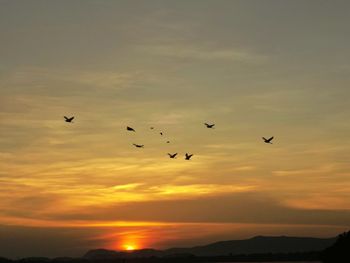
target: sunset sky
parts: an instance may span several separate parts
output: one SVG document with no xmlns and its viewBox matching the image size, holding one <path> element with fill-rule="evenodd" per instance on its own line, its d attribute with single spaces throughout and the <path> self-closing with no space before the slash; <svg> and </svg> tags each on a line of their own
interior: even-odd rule
<svg viewBox="0 0 350 263">
<path fill-rule="evenodd" d="M 55 1 L 33 0 L 0 0 L 0 256 L 12 257 L 37 256 L 81 256 L 90 248 L 122 249 L 150 247 L 160 249 L 177 246 L 192 246 L 223 240 L 248 238 L 257 235 L 281 235 L 331 237 L 350 228 L 350 98 L 350 2 L 321 0 L 297 1 L 263 0 L 158 0 L 67 0 Z M 262 137 L 276 136 L 272 145 L 263 143 Z M 73 124 L 64 122 L 63 115 L 76 117 Z M 203 122 L 216 123 L 215 129 L 206 129 Z M 185 161 L 183 157 L 186 152 L 195 154 L 190 161 Z M 177 159 L 169 159 L 167 152 L 180 154 Z M 145 149 L 135 148 L 132 143 L 145 144 Z M 136 133 L 126 131 L 126 125 L 135 128 Z"/>
</svg>

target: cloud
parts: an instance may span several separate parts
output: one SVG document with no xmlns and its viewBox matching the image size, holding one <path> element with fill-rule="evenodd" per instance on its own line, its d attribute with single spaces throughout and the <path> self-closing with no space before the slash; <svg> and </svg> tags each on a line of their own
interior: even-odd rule
<svg viewBox="0 0 350 263">
<path fill-rule="evenodd" d="M 137 200 L 130 202 L 103 202 L 92 204 L 82 204 L 62 211 L 58 210 L 54 211 L 44 211 L 40 216 L 50 224 L 65 225 L 73 224 L 84 226 L 106 226 L 116 224 L 127 224 L 131 222 L 196 223 L 243 223 L 266 224 L 294 224 L 314 226 L 318 225 L 349 226 L 350 216 L 350 211 L 342 209 L 320 209 L 317 207 L 306 209 L 302 207 L 291 206 L 287 199 L 280 200 L 263 192 L 224 192 L 214 195 L 203 194 L 192 196 L 188 194 L 186 198 L 168 199 L 162 196 L 169 193 L 163 191 L 163 194 L 154 195 L 158 198 L 151 200 Z M 22 218 L 22 223 L 27 224 L 26 218 Z M 16 222 L 21 225 L 21 219 L 17 218 Z M 41 223 L 45 226 L 45 222 Z"/>
<path fill-rule="evenodd" d="M 255 63 L 264 61 L 266 57 L 244 49 L 240 48 L 222 48 L 206 46 L 197 46 L 182 44 L 178 44 L 168 45 L 164 44 L 164 45 L 152 45 L 139 46 L 138 48 L 145 52 L 160 56 L 176 58 L 181 59 L 210 60 L 222 60 L 242 62 L 246 62 Z"/>
<path fill-rule="evenodd" d="M 136 80 L 144 77 L 141 72 L 117 72 L 109 70 L 103 71 L 68 69 L 33 67 L 27 67 L 25 68 L 20 68 L 13 72 L 10 72 L 2 76 L 2 84 L 4 88 L 11 86 L 11 90 L 15 90 L 19 88 L 24 88 L 24 86 L 31 86 L 31 94 L 37 94 L 44 95 L 46 90 L 52 90 L 55 94 L 59 93 L 63 95 L 77 95 L 82 92 L 81 88 L 89 89 L 87 88 L 99 88 L 110 89 L 123 88 L 136 82 Z M 56 91 L 49 87 L 56 87 L 59 85 L 63 85 L 60 89 Z M 75 85 L 79 85 L 74 87 L 66 88 L 64 85 Z"/>
<path fill-rule="evenodd" d="M 336 189 L 335 192 L 330 191 L 326 193 L 307 193 L 300 197 L 289 198 L 283 201 L 285 205 L 292 208 L 308 210 L 323 210 L 327 211 L 331 210 L 340 211 L 350 211 L 350 195 L 346 192 L 340 193 Z"/>
</svg>

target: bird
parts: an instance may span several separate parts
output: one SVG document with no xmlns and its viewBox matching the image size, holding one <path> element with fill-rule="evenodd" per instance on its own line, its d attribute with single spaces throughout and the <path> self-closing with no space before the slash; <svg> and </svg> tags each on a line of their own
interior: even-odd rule
<svg viewBox="0 0 350 263">
<path fill-rule="evenodd" d="M 154 128 L 155 127 L 151 127 L 149 128 L 153 130 Z"/>
<path fill-rule="evenodd" d="M 165 142 L 168 143 L 170 143 L 170 141 Z"/>
<path fill-rule="evenodd" d="M 186 153 L 185 156 L 185 160 L 190 160 L 190 159 L 193 155 L 194 154 L 190 154 Z"/>
<path fill-rule="evenodd" d="M 75 117 L 73 116 L 69 118 L 65 116 L 64 115 L 65 121 L 66 122 L 71 123 Z"/>
<path fill-rule="evenodd" d="M 163 134 L 163 132 L 160 132 L 161 137 Z"/>
<path fill-rule="evenodd" d="M 274 136 L 270 137 L 269 139 L 267 139 L 264 137 L 262 137 L 262 138 L 266 144 L 267 143 L 272 144 L 272 142 L 271 142 L 274 138 Z"/>
<path fill-rule="evenodd" d="M 141 145 L 133 143 L 134 146 L 138 148 L 144 148 L 144 145 Z"/>
<path fill-rule="evenodd" d="M 126 129 L 129 131 L 137 132 L 134 130 L 134 129 L 128 126 L 127 127 Z"/>
<path fill-rule="evenodd" d="M 172 158 L 176 158 L 176 157 L 178 153 L 172 154 L 168 153 L 169 157 Z"/>
<path fill-rule="evenodd" d="M 213 124 L 203 123 L 205 124 L 207 128 L 214 128 L 215 124 Z"/>
</svg>

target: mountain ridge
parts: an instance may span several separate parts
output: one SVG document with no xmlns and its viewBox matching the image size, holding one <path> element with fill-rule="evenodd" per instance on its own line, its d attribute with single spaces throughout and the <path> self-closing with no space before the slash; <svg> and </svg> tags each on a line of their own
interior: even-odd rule
<svg viewBox="0 0 350 263">
<path fill-rule="evenodd" d="M 325 249 L 335 243 L 337 237 L 329 238 L 299 237 L 277 236 L 256 236 L 248 239 L 232 240 L 219 241 L 205 245 L 190 247 L 176 247 L 163 250 L 148 248 L 132 251 L 118 251 L 101 249 L 88 251 L 83 257 L 90 259 L 104 259 L 126 257 L 150 257 L 154 256 L 159 257 L 164 257 L 180 255 L 209 256 L 231 255 L 265 253 L 290 253 L 316 251 L 320 251 Z M 102 252 L 106 250 L 106 254 Z"/>
</svg>

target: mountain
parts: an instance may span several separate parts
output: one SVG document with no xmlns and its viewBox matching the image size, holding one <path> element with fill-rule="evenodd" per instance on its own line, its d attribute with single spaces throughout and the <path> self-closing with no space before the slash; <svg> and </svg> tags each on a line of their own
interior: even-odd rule
<svg viewBox="0 0 350 263">
<path fill-rule="evenodd" d="M 160 250 L 148 249 L 137 250 L 132 252 L 118 252 L 110 250 L 105 250 L 101 249 L 95 250 L 91 250 L 84 255 L 84 258 L 93 259 L 106 259 L 132 257 L 150 257 L 154 256 L 161 257 L 165 257 L 182 255 L 209 256 L 247 254 L 270 253 L 292 253 L 297 252 L 320 251 L 325 249 L 335 243 L 336 238 L 317 238 L 295 237 L 287 237 L 283 236 L 277 237 L 270 237 L 258 236 L 250 239 L 240 240 L 221 241 L 207 245 L 188 248 L 172 248 L 161 251 Z"/>
<path fill-rule="evenodd" d="M 121 257 L 122 253 L 116 252 L 118 251 L 103 249 L 93 249 L 95 250 L 90 250 L 82 257 L 89 259 L 111 259 Z"/>
<path fill-rule="evenodd" d="M 89 250 L 82 258 L 94 260 L 95 259 L 101 259 L 106 260 L 110 259 L 123 258 L 144 258 L 156 256 L 163 256 L 164 252 L 159 250 L 151 249 L 143 249 L 132 251 L 122 251 L 118 252 L 113 250 L 101 249 L 96 249 L 92 250 Z"/>
<path fill-rule="evenodd" d="M 279 237 L 268 237 L 258 236 L 253 238 L 244 240 L 240 240 L 222 241 L 203 246 L 198 246 L 190 248 L 173 248 L 164 251 L 168 254 L 190 253 L 197 256 L 214 256 L 218 255 L 239 254 L 274 253 L 288 253 L 297 252 L 320 251 L 332 245 L 336 240 L 336 238 L 329 238 L 325 239 L 317 238 L 291 237 L 287 237 L 283 236 Z"/>
</svg>

